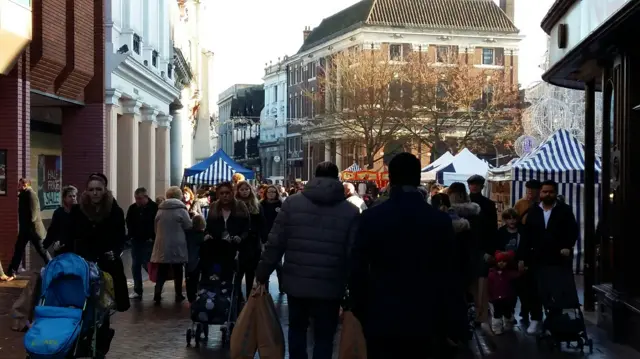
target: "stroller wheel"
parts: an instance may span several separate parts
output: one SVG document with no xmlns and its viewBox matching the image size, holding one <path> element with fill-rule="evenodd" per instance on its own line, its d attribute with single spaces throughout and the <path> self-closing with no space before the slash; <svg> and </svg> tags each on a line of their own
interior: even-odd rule
<svg viewBox="0 0 640 359">
<path fill-rule="evenodd" d="M 221 332 L 221 344 L 222 348 L 226 348 L 229 342 L 228 338 L 230 337 L 228 334 L 229 331 L 227 327 L 225 326 L 221 326 L 220 330 Z"/>
<path fill-rule="evenodd" d="M 192 335 L 192 329 L 187 329 L 186 334 L 187 347 L 190 347 L 191 343 Z"/>
<path fill-rule="evenodd" d="M 582 354 L 584 351 L 585 342 L 582 338 L 578 338 L 577 343 L 577 348 L 581 350 L 580 351 Z"/>
<path fill-rule="evenodd" d="M 209 326 L 204 324 L 203 325 L 203 331 L 204 339 L 208 339 L 209 335 Z"/>
</svg>

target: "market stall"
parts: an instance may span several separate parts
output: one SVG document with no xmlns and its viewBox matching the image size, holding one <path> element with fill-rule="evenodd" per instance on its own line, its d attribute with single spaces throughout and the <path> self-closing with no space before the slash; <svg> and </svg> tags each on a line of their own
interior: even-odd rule
<svg viewBox="0 0 640 359">
<path fill-rule="evenodd" d="M 202 186 L 207 185 L 211 186 L 223 182 L 232 181 L 232 176 L 236 173 L 241 173 L 248 180 L 254 179 L 254 170 L 248 169 L 232 160 L 221 148 L 210 157 L 199 163 L 191 167 L 184 170 L 183 179 L 183 184 Z"/>
</svg>

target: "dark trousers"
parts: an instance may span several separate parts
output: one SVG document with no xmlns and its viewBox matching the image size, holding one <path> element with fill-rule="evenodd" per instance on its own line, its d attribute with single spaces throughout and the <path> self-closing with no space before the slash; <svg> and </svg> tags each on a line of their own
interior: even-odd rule
<svg viewBox="0 0 640 359">
<path fill-rule="evenodd" d="M 525 298 L 526 307 L 529 311 L 530 319 L 533 321 L 541 321 L 543 317 L 543 308 L 541 299 L 539 293 L 539 275 L 535 271 L 526 273 L 524 277 L 523 276 L 524 282 L 525 292 L 526 300 Z"/>
<path fill-rule="evenodd" d="M 313 353 L 313 359 L 331 359 L 333 352 L 333 343 L 339 319 L 340 300 L 329 300 L 306 298 L 297 298 L 290 296 L 288 297 L 289 311 L 289 330 L 288 334 L 289 346 L 289 355 L 290 359 L 307 359 L 307 331 L 310 323 L 310 319 L 313 319 L 314 348 Z"/>
<path fill-rule="evenodd" d="M 143 291 L 142 272 L 143 269 L 148 272 L 148 263 L 149 263 L 153 248 L 153 242 L 149 241 L 135 240 L 132 241 L 131 253 L 132 261 L 131 268 L 134 285 L 134 292 L 138 294 L 142 295 Z"/>
<path fill-rule="evenodd" d="M 19 234 L 15 245 L 14 252 L 10 265 L 7 272 L 7 275 L 13 275 L 17 274 L 18 269 L 21 262 L 25 253 L 26 247 L 30 241 L 38 254 L 40 255 L 46 265 L 51 260 L 51 256 L 49 254 L 44 248 L 42 243 L 42 239 L 35 233 L 31 231 L 24 231 L 24 233 Z"/>
<path fill-rule="evenodd" d="M 173 273 L 174 287 L 176 297 L 182 296 L 182 287 L 184 271 L 184 264 L 176 264 L 162 263 L 158 265 L 158 270 L 157 277 L 155 286 L 154 295 L 155 299 L 159 299 L 162 293 L 164 284 L 169 276 L 170 269 Z"/>
<path fill-rule="evenodd" d="M 253 284 L 255 278 L 255 274 L 260 257 L 260 252 L 252 253 L 248 255 L 244 255 L 241 251 L 239 259 L 239 270 L 235 285 L 236 285 L 236 290 L 241 294 L 241 283 L 244 276 L 245 282 L 245 298 L 248 297 L 252 290 Z"/>
<path fill-rule="evenodd" d="M 529 320 L 531 315 L 535 316 L 539 313 L 533 313 L 531 307 L 536 305 L 537 297 L 536 293 L 537 283 L 535 276 L 531 273 L 524 273 L 514 281 L 514 284 L 517 296 L 520 302 L 520 315 L 522 319 Z M 541 316 L 541 308 L 540 310 L 540 318 Z M 539 320 L 538 318 L 533 320 Z"/>
<path fill-rule="evenodd" d="M 276 265 L 276 269 L 275 269 L 278 281 L 279 291 L 280 293 L 284 293 L 283 288 L 282 275 L 282 271 L 283 267 L 282 262 L 281 262 Z M 267 290 L 269 287 L 269 281 L 267 281 L 266 286 Z"/>
<path fill-rule="evenodd" d="M 97 261 L 98 267 L 105 272 L 111 275 L 113 281 L 115 298 L 118 311 L 123 312 L 130 308 L 130 301 L 128 295 L 128 290 L 127 279 L 124 270 L 124 265 L 120 257 L 116 256 L 113 260 L 102 258 Z"/>
<path fill-rule="evenodd" d="M 513 314 L 515 306 L 515 301 L 510 299 L 501 299 L 492 301 L 493 311 L 493 319 L 500 319 L 504 317 L 511 318 Z"/>
</svg>

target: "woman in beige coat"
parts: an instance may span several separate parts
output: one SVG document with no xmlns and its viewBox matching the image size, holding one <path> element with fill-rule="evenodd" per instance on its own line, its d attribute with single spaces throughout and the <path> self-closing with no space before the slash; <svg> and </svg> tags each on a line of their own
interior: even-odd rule
<svg viewBox="0 0 640 359">
<path fill-rule="evenodd" d="M 158 270 L 155 288 L 154 301 L 158 304 L 160 304 L 163 286 L 168 277 L 170 269 L 173 273 L 175 293 L 175 298 L 177 302 L 182 302 L 185 298 L 182 293 L 183 265 L 188 262 L 188 251 L 185 230 L 192 229 L 192 223 L 186 205 L 182 202 L 183 194 L 179 187 L 170 187 L 166 192 L 166 200 L 160 204 L 155 220 L 155 229 L 156 237 L 150 263 L 158 263 Z"/>
</svg>

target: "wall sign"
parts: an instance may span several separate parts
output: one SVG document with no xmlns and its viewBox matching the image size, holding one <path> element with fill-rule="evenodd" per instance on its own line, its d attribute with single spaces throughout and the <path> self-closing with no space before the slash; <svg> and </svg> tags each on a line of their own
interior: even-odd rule
<svg viewBox="0 0 640 359">
<path fill-rule="evenodd" d="M 0 150 L 0 196 L 6 196 L 7 194 L 7 150 Z"/>
<path fill-rule="evenodd" d="M 61 157 L 54 155 L 38 155 L 38 194 L 41 210 L 54 209 L 58 208 L 61 204 Z"/>
</svg>

